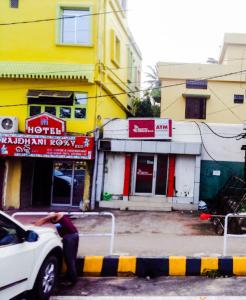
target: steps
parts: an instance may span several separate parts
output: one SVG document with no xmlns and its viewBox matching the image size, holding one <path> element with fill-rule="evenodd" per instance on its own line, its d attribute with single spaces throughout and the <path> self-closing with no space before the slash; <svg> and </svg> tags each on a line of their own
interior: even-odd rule
<svg viewBox="0 0 246 300">
<path fill-rule="evenodd" d="M 104 201 L 100 201 L 99 204 L 100 207 L 109 208 L 113 208 L 123 210 L 144 211 L 171 211 L 172 209 L 172 203 L 168 203 L 166 198 L 162 197 L 158 197 L 138 196 L 130 196 L 128 201 L 116 200 Z"/>
</svg>

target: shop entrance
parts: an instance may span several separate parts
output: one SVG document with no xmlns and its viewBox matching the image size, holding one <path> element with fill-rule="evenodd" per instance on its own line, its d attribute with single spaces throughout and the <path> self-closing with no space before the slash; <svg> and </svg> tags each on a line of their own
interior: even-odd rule
<svg viewBox="0 0 246 300">
<path fill-rule="evenodd" d="M 83 199 L 84 188 L 85 172 L 85 162 L 61 161 L 55 161 L 53 165 L 52 191 L 52 205 L 73 206 L 78 206 Z"/>
<path fill-rule="evenodd" d="M 25 161 L 25 164 L 23 168 L 25 168 L 25 172 L 23 175 L 22 182 L 23 206 L 25 201 L 28 201 L 24 198 L 28 198 L 27 192 L 31 186 L 32 190 L 31 199 L 32 206 L 50 206 L 50 200 L 52 184 L 52 179 L 53 161 L 49 159 L 37 158 L 38 159 Z M 33 169 L 33 175 L 31 174 Z M 24 205 L 27 206 L 27 203 Z"/>
<path fill-rule="evenodd" d="M 166 187 L 168 164 L 168 155 L 162 154 L 156 155 L 158 154 L 135 154 L 135 175 L 133 188 L 134 190 L 134 194 L 138 194 L 157 195 L 166 196 Z"/>
</svg>

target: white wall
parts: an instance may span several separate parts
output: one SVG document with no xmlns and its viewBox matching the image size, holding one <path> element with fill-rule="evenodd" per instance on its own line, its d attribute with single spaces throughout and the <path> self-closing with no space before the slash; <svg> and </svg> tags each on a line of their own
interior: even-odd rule
<svg viewBox="0 0 246 300">
<path fill-rule="evenodd" d="M 123 193 L 124 182 L 125 164 L 125 155 L 123 154 L 117 153 L 113 154 L 111 153 L 107 153 L 105 159 L 105 164 L 104 171 L 105 169 L 104 186 L 104 192 L 107 192 L 113 195 L 122 195 Z"/>
<path fill-rule="evenodd" d="M 178 197 L 185 197 L 192 198 L 194 194 L 195 169 L 195 167 L 196 157 L 194 156 L 181 155 L 177 155 L 176 159 L 175 168 L 175 192 L 176 190 L 175 196 Z"/>
<path fill-rule="evenodd" d="M 173 122 L 173 135 L 172 140 L 173 142 L 192 143 L 198 142 L 201 143 L 201 137 L 198 126 L 200 126 L 202 137 L 203 142 L 210 155 L 216 160 L 221 161 L 231 161 L 240 162 L 244 161 L 244 151 L 240 150 L 242 145 L 246 144 L 246 139 L 242 139 L 237 141 L 235 137 L 231 139 L 218 137 L 208 129 L 206 125 L 202 123 L 188 122 Z M 120 119 L 111 122 L 105 126 L 104 131 L 104 138 L 115 139 L 120 139 L 124 140 L 128 139 L 128 121 Z M 243 129 L 243 125 L 237 124 L 208 124 L 215 132 L 223 136 L 234 136 L 241 133 L 246 133 Z M 202 160 L 213 160 L 206 152 L 203 146 L 202 149 Z"/>
</svg>

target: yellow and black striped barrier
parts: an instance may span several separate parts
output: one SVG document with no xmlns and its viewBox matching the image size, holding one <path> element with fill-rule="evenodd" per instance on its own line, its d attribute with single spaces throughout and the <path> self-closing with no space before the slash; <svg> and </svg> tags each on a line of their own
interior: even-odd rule
<svg viewBox="0 0 246 300">
<path fill-rule="evenodd" d="M 192 257 L 180 256 L 158 257 L 146 257 L 124 256 L 86 256 L 77 259 L 77 268 L 79 276 L 100 276 L 104 277 L 115 276 L 136 276 L 140 277 L 177 276 L 194 276 L 207 275 L 212 272 L 216 273 L 220 276 L 231 276 L 235 275 L 240 276 L 246 276 L 246 256 L 220 257 Z"/>
</svg>

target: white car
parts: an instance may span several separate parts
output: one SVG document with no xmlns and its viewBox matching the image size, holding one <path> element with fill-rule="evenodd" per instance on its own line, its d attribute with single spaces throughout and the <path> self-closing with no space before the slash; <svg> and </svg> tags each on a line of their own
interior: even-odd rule
<svg viewBox="0 0 246 300">
<path fill-rule="evenodd" d="M 61 240 L 54 228 L 45 227 L 25 226 L 13 218 L 12 218 L 0 210 L 0 300 L 8 300 L 26 291 L 29 298 L 43 300 L 48 299 L 53 292 L 62 263 L 62 245 Z"/>
</svg>

